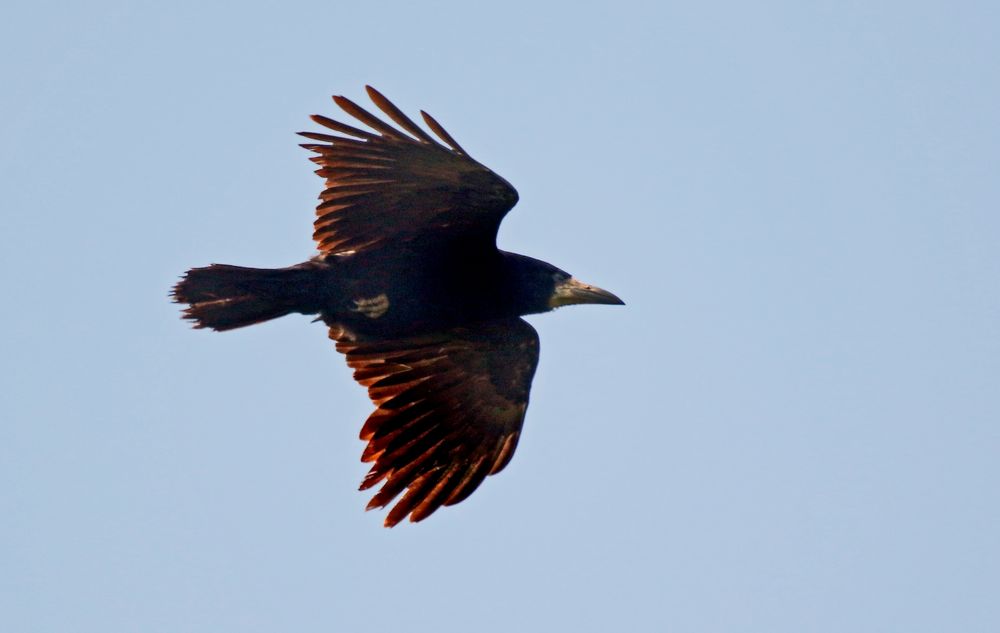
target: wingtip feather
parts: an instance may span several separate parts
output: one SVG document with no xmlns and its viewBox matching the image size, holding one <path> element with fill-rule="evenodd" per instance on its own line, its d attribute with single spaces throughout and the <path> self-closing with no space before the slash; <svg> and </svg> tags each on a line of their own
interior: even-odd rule
<svg viewBox="0 0 1000 633">
<path fill-rule="evenodd" d="M 432 130 L 440 138 L 457 153 L 467 156 L 470 156 L 445 129 L 437 120 L 425 111 L 421 109 L 420 113 L 425 122 Z"/>
</svg>

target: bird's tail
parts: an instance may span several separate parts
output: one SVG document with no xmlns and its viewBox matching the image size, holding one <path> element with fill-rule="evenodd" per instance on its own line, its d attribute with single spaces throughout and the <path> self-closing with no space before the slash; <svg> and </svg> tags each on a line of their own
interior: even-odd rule
<svg viewBox="0 0 1000 633">
<path fill-rule="evenodd" d="M 277 318 L 293 312 L 316 312 L 310 306 L 304 305 L 304 298 L 310 296 L 316 272 L 306 268 L 261 269 L 219 264 L 214 264 L 207 267 L 190 269 L 173 288 L 172 295 L 175 302 L 189 305 L 184 311 L 184 318 L 194 321 L 196 328 L 209 328 L 219 331 L 229 330 Z"/>
</svg>

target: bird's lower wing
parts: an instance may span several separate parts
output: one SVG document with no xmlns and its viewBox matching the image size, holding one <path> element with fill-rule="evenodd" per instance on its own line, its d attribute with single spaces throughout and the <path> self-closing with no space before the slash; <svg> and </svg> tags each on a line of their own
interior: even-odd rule
<svg viewBox="0 0 1000 633">
<path fill-rule="evenodd" d="M 467 498 L 488 475 L 498 472 L 509 462 L 518 440 L 528 402 L 530 386 L 538 361 L 539 343 L 535 329 L 519 317 L 490 321 L 395 340 L 353 340 L 348 331 L 332 326 L 330 336 L 337 341 L 337 350 L 344 353 L 357 381 L 368 388 L 369 396 L 377 407 L 364 424 L 360 437 L 368 443 L 361 460 L 374 463 L 361 485 L 362 490 L 382 484 L 367 508 L 385 507 L 405 490 L 386 517 L 385 526 L 393 526 L 409 514 L 411 521 L 420 521 L 443 505 L 453 505 Z"/>
</svg>

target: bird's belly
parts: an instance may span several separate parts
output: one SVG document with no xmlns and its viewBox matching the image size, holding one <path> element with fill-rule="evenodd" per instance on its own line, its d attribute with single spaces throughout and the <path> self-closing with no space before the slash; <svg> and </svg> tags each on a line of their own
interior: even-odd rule
<svg viewBox="0 0 1000 633">
<path fill-rule="evenodd" d="M 328 297 L 321 315 L 325 321 L 347 326 L 358 334 L 383 336 L 404 335 L 409 333 L 441 330 L 458 324 L 499 317 L 477 293 L 459 292 L 435 279 L 433 284 L 417 275 L 400 275 L 392 280 L 379 275 L 362 278 L 346 284 L 340 283 Z"/>
<path fill-rule="evenodd" d="M 384 251 L 324 261 L 323 296 L 321 315 L 326 322 L 347 326 L 358 334 L 389 336 L 438 330 L 464 323 L 508 316 L 505 312 L 500 280 L 490 266 L 469 257 L 429 256 L 425 253 L 409 253 L 404 250 L 389 255 Z"/>
<path fill-rule="evenodd" d="M 344 297 L 330 310 L 324 311 L 324 319 L 348 326 L 353 331 L 359 334 L 389 336 L 442 329 L 451 325 L 456 321 L 456 314 L 450 314 L 432 297 L 417 297 L 408 292 L 395 291 L 391 288 L 366 288 L 361 292 L 352 293 Z"/>
</svg>

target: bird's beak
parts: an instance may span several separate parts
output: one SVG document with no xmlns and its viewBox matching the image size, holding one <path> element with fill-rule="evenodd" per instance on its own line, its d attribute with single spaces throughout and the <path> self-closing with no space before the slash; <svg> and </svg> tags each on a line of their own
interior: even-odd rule
<svg viewBox="0 0 1000 633">
<path fill-rule="evenodd" d="M 555 308 L 567 305 L 580 304 L 593 304 L 624 305 L 623 301 L 612 293 L 595 286 L 588 285 L 572 277 L 556 285 L 555 289 L 549 300 L 549 308 Z"/>
</svg>

